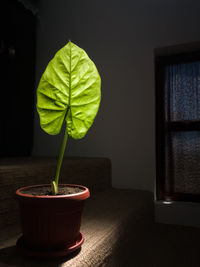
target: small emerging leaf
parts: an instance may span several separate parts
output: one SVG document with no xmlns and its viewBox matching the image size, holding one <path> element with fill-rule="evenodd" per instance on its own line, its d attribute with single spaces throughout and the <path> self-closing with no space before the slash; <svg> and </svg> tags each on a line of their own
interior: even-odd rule
<svg viewBox="0 0 200 267">
<path fill-rule="evenodd" d="M 41 78 L 37 91 L 37 108 L 40 118 L 40 124 L 43 130 L 50 134 L 54 135 L 59 133 L 65 120 L 67 124 L 67 131 L 69 136 L 76 139 L 82 138 L 91 126 L 98 111 L 101 97 L 101 90 L 100 92 L 101 80 L 99 74 L 94 63 L 90 59 L 84 50 L 80 48 L 71 42 L 68 43 L 68 44 L 58 51 L 54 57 L 49 63 L 44 73 Z"/>
</svg>

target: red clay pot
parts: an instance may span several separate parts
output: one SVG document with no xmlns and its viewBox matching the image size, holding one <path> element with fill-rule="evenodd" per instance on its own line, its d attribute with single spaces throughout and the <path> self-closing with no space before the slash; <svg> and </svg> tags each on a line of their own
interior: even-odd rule
<svg viewBox="0 0 200 267">
<path fill-rule="evenodd" d="M 61 252 L 54 255 L 64 255 L 69 253 L 80 247 L 83 242 L 83 237 L 80 233 L 81 219 L 84 202 L 90 195 L 88 188 L 78 185 L 73 185 L 65 184 L 68 186 L 78 187 L 84 190 L 79 193 L 67 195 L 45 196 L 35 196 L 22 193 L 21 190 L 41 186 L 50 186 L 48 185 L 42 185 L 30 186 L 18 189 L 16 192 L 16 197 L 19 202 L 21 221 L 23 236 L 18 244 L 25 249 L 37 251 L 54 251 Z"/>
</svg>

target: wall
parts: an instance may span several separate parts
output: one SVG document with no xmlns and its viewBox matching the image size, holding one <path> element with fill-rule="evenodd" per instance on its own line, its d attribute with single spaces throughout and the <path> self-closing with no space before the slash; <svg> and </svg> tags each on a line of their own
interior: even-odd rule
<svg viewBox="0 0 200 267">
<path fill-rule="evenodd" d="M 63 46 L 69 39 L 84 49 L 95 63 L 100 73 L 102 80 L 102 103 L 97 117 L 92 127 L 85 138 L 81 140 L 69 140 L 66 155 L 81 156 L 100 156 L 112 158 L 113 168 L 113 186 L 118 187 L 123 187 L 153 190 L 155 178 L 155 149 L 154 78 L 154 57 L 153 48 L 200 40 L 200 33 L 199 29 L 200 21 L 200 1 L 170 0 L 166 1 L 154 0 L 142 0 L 138 1 L 124 0 L 97 1 L 87 0 L 83 1 L 79 0 L 70 1 L 62 0 L 41 0 L 38 23 L 36 77 L 37 83 L 45 67 L 56 51 Z M 34 155 L 57 155 L 61 144 L 62 136 L 49 136 L 40 129 L 37 113 L 35 114 Z"/>
</svg>

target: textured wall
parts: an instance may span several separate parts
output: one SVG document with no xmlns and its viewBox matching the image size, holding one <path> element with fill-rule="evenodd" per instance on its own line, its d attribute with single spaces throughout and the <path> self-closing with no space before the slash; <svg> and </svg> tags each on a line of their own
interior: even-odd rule
<svg viewBox="0 0 200 267">
<path fill-rule="evenodd" d="M 199 29 L 200 19 L 200 1 L 176 0 L 161 1 L 157 0 L 143 0 L 139 1 L 123 0 L 98 1 L 90 0 L 81 1 L 77 0 L 72 1 L 60 0 L 55 1 L 41 0 L 38 23 L 37 42 L 37 53 L 36 76 L 37 82 L 48 62 L 57 50 L 63 46 L 69 39 L 86 50 L 90 57 L 96 64 L 102 79 L 102 101 L 100 110 L 94 124 L 84 139 L 76 141 L 70 140 L 67 148 L 66 155 L 91 156 L 105 156 L 111 158 L 113 167 L 113 185 L 119 187 L 126 187 L 153 190 L 155 177 L 155 145 L 154 84 L 154 71 L 153 48 L 200 40 L 200 33 Z M 37 115 L 35 114 L 34 155 L 57 155 L 61 144 L 61 136 L 48 136 L 40 129 Z"/>
</svg>

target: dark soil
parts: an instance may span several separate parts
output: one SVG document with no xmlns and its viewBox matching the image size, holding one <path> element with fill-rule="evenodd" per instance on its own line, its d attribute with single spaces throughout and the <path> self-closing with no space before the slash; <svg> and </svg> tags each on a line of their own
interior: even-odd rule
<svg viewBox="0 0 200 267">
<path fill-rule="evenodd" d="M 19 191 L 22 192 L 20 193 L 36 196 L 36 195 L 41 196 L 51 196 L 52 194 L 51 187 L 50 185 L 48 186 L 35 187 Z M 65 186 L 61 185 L 59 186 L 58 187 L 58 194 L 56 195 L 66 195 L 78 193 L 85 191 L 82 188 L 70 186 Z"/>
</svg>

